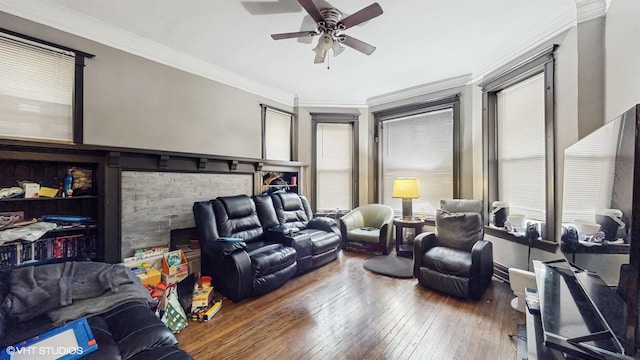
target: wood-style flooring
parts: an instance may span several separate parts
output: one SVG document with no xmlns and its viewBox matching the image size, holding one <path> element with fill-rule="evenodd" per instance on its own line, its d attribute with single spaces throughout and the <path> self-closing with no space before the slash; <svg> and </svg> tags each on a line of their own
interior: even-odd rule
<svg viewBox="0 0 640 360">
<path fill-rule="evenodd" d="M 417 279 L 398 279 L 375 274 L 363 269 L 363 262 L 370 255 L 342 251 L 337 260 L 287 282 L 283 287 L 257 298 L 246 299 L 234 304 L 224 297 L 221 310 L 208 322 L 192 322 L 177 336 L 181 347 L 197 359 L 490 359 L 516 359 L 516 338 L 517 324 L 525 323 L 525 315 L 512 309 L 509 304 L 512 294 L 508 285 L 494 278 L 492 284 L 479 302 L 458 299 L 423 288 L 417 284 Z"/>
</svg>

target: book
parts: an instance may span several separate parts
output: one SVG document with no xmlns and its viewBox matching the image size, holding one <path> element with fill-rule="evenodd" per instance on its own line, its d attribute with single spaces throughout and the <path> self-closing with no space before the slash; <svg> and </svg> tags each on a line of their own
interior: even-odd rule
<svg viewBox="0 0 640 360">
<path fill-rule="evenodd" d="M 221 299 L 215 302 L 210 308 L 206 310 L 203 317 L 203 321 L 207 321 L 209 320 L 220 310 L 222 301 Z"/>
</svg>

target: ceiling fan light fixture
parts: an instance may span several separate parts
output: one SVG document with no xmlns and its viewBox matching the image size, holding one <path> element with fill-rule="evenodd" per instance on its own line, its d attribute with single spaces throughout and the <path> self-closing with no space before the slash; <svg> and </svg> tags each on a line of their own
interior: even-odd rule
<svg viewBox="0 0 640 360">
<path fill-rule="evenodd" d="M 319 37 L 317 46 L 312 50 L 319 56 L 324 56 L 328 50 L 332 48 L 334 42 L 330 35 L 326 34 L 323 34 L 323 35 Z"/>
<path fill-rule="evenodd" d="M 328 5 L 320 10 L 313 0 L 297 0 L 316 24 L 316 31 L 300 31 L 296 32 L 272 34 L 271 36 L 274 40 L 278 40 L 294 38 L 302 38 L 312 36 L 319 35 L 318 41 L 315 47 L 312 49 L 316 55 L 313 63 L 322 63 L 329 54 L 329 49 L 334 56 L 341 54 L 347 46 L 366 55 L 370 55 L 375 51 L 375 47 L 358 39 L 342 33 L 342 32 L 379 16 L 384 12 L 377 2 L 370 5 L 343 18 L 343 13 L 339 10 Z"/>
<path fill-rule="evenodd" d="M 333 41 L 332 47 L 333 55 L 336 56 L 340 55 L 345 49 L 345 47 L 340 44 L 340 40 L 339 42 L 337 39 Z"/>
</svg>

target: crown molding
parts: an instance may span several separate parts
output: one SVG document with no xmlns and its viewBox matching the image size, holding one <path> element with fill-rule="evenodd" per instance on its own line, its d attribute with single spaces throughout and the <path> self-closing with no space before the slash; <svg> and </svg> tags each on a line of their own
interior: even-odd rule
<svg viewBox="0 0 640 360">
<path fill-rule="evenodd" d="M 608 5 L 606 0 L 575 0 L 576 4 L 577 12 L 577 24 L 582 23 L 596 18 L 605 16 Z"/>
<path fill-rule="evenodd" d="M 331 102 L 309 101 L 305 101 L 303 100 L 298 103 L 297 107 L 310 108 L 368 108 L 368 104 L 346 103 Z"/>
<path fill-rule="evenodd" d="M 415 97 L 431 94 L 464 86 L 471 82 L 472 77 L 471 74 L 465 74 L 432 82 L 401 90 L 368 98 L 367 103 L 368 107 L 373 107 L 404 100 Z"/>
<path fill-rule="evenodd" d="M 477 68 L 473 72 L 474 76 L 471 82 L 475 83 L 482 80 L 487 75 L 507 66 L 511 62 L 515 61 L 523 55 L 545 45 L 551 40 L 576 25 L 576 15 L 574 11 L 567 11 L 559 16 L 548 25 L 543 27 L 540 31 L 536 32 L 520 41 L 510 48 L 505 50 L 502 55 L 494 58 Z"/>
<path fill-rule="evenodd" d="M 32 1 L 24 1 L 0 0 L 0 10 L 19 17 L 23 18 L 109 46 L 159 63 L 216 81 L 224 84 L 277 102 L 289 106 L 294 106 L 295 94 L 256 81 L 225 69 L 192 56 L 186 55 L 176 50 L 106 24 L 97 20 L 46 0 Z"/>
</svg>

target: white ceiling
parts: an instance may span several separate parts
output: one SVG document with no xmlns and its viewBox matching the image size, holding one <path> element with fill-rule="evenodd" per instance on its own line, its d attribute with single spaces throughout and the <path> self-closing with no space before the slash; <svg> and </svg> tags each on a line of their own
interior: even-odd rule
<svg viewBox="0 0 640 360">
<path fill-rule="evenodd" d="M 576 16 L 576 0 L 377 0 L 384 12 L 381 16 L 348 30 L 344 33 L 376 46 L 377 50 L 369 57 L 348 47 L 340 56 L 331 59 L 330 69 L 324 64 L 314 64 L 313 44 L 292 39 L 273 41 L 269 34 L 315 29 L 314 24 L 296 0 L 6 0 L 0 0 L 0 10 L 24 17 L 174 66 L 221 81 L 290 104 L 296 96 L 300 105 L 334 105 L 353 106 L 364 105 L 370 98 L 462 75 L 476 78 L 525 50 L 574 24 Z M 350 15 L 376 0 L 331 0 L 330 5 Z M 325 0 L 314 0 L 321 7 L 329 5 Z"/>
</svg>

